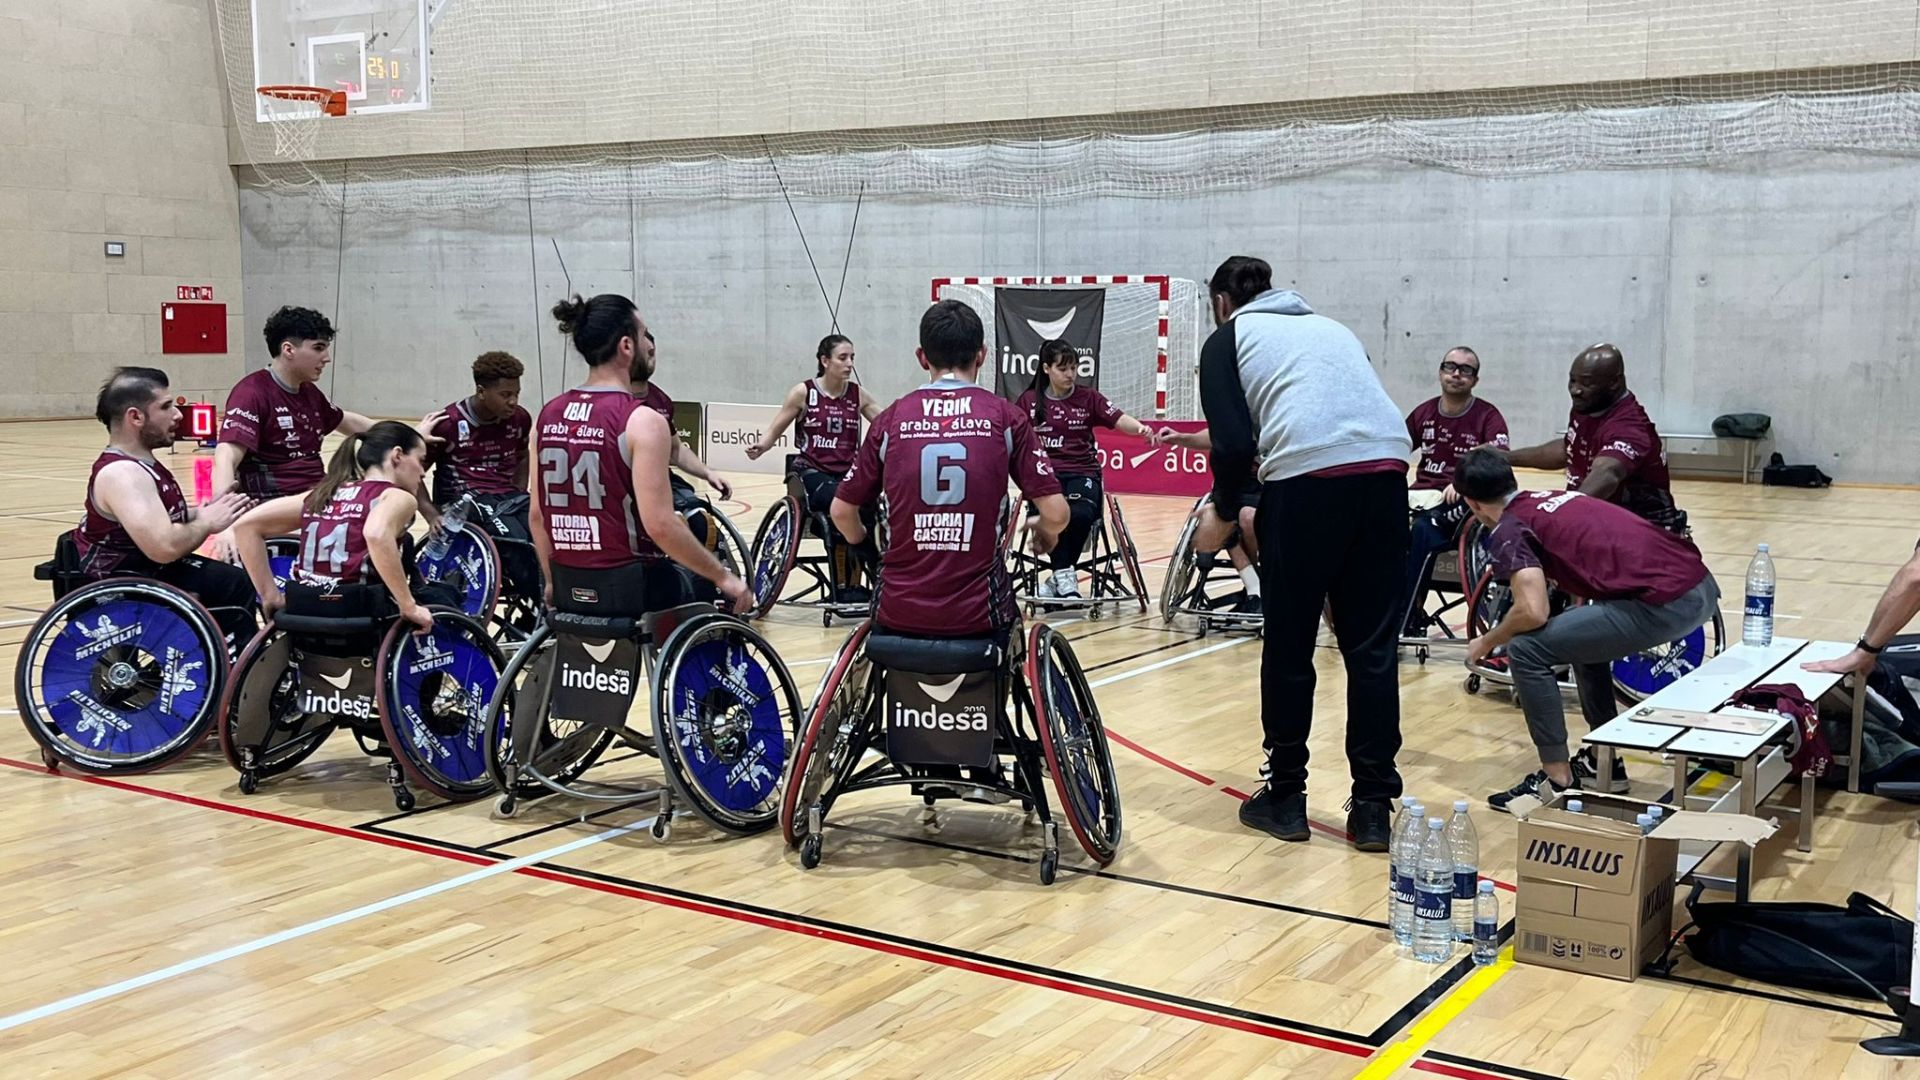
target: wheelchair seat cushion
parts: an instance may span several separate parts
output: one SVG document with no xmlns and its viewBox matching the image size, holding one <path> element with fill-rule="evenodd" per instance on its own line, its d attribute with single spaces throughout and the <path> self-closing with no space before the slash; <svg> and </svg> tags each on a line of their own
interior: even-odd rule
<svg viewBox="0 0 1920 1080">
<path fill-rule="evenodd" d="M 948 675 L 995 671 L 1004 664 L 1005 652 L 1001 644 L 991 637 L 930 639 L 904 636 L 876 629 L 870 633 L 865 645 L 867 657 L 884 668 L 927 675 Z"/>
<path fill-rule="evenodd" d="M 274 617 L 273 624 L 276 628 L 291 633 L 339 636 L 365 633 L 382 629 L 382 620 L 368 616 L 348 617 L 335 617 L 293 614 L 282 611 Z"/>
</svg>

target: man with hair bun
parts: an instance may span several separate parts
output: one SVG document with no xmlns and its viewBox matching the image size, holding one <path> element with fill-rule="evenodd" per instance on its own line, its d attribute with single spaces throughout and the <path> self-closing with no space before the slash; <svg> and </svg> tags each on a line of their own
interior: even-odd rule
<svg viewBox="0 0 1920 1080">
<path fill-rule="evenodd" d="M 1382 386 L 1363 345 L 1348 328 L 1313 311 L 1296 291 L 1273 288 L 1271 266 L 1257 258 L 1236 255 L 1222 263 L 1208 283 L 1216 325 L 1200 356 L 1200 390 L 1212 448 L 1214 490 L 1196 531 L 1195 548 L 1221 545 L 1242 502 L 1245 477 L 1256 468 L 1263 489 L 1255 526 L 1262 558 L 1264 637 L 1261 673 L 1261 717 L 1265 735 L 1264 785 L 1241 807 L 1241 823 L 1287 841 L 1309 840 L 1305 792 L 1315 681 L 1315 645 L 1322 612 L 1328 605 L 1347 676 L 1346 749 L 1352 781 L 1347 828 L 1355 848 L 1384 853 L 1388 845 L 1391 801 L 1402 793 L 1395 759 L 1401 743 L 1397 651 L 1408 537 L 1406 462 L 1412 448 L 1402 416 Z"/>
</svg>

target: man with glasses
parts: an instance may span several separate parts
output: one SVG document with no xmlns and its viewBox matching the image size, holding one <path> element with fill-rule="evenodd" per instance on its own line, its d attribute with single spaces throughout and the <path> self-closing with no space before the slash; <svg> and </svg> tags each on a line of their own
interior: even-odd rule
<svg viewBox="0 0 1920 1080">
<path fill-rule="evenodd" d="M 1424 634 L 1424 622 L 1418 617 L 1425 600 L 1425 569 L 1429 557 L 1453 544 L 1469 512 L 1452 485 L 1458 459 L 1471 448 L 1483 445 L 1508 448 L 1508 426 L 1498 408 L 1474 395 L 1482 364 L 1475 351 L 1463 344 L 1447 351 L 1439 364 L 1440 395 L 1414 408 L 1406 419 L 1408 435 L 1421 456 L 1408 494 L 1413 515 L 1404 595 L 1410 599 L 1405 634 Z"/>
</svg>

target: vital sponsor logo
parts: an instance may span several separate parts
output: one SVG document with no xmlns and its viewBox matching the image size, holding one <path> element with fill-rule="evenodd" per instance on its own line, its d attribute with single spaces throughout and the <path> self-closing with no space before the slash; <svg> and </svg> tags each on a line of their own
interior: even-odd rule
<svg viewBox="0 0 1920 1080">
<path fill-rule="evenodd" d="M 78 690 L 71 690 L 66 699 L 79 708 L 81 714 L 75 726 L 75 735 L 82 737 L 91 736 L 91 745 L 96 748 L 100 747 L 110 731 L 124 733 L 131 730 L 132 725 L 110 709 Z"/>
<path fill-rule="evenodd" d="M 1577 844 L 1535 838 L 1528 847 L 1523 860 L 1553 867 L 1573 869 L 1605 877 L 1617 877 L 1623 868 L 1624 854 L 1600 851 Z"/>
<path fill-rule="evenodd" d="M 143 633 L 143 624 L 137 623 L 127 627 L 116 626 L 109 614 L 101 614 L 91 629 L 85 623 L 76 621 L 75 625 L 87 642 L 75 650 L 74 656 L 75 660 L 85 660 L 137 638 Z"/>
</svg>

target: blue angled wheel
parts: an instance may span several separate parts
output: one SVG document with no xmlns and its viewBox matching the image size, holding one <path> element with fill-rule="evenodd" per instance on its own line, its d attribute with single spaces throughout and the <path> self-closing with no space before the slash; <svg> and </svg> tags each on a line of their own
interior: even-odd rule
<svg viewBox="0 0 1920 1080">
<path fill-rule="evenodd" d="M 416 560 L 416 569 L 426 584 L 448 587 L 459 599 L 459 607 L 466 614 L 484 622 L 491 617 L 502 581 L 501 561 L 493 542 L 482 529 L 472 525 L 450 534 L 446 549 L 436 556 L 423 544 Z"/>
<path fill-rule="evenodd" d="M 1025 673 L 1037 713 L 1037 726 L 1049 773 L 1069 823 L 1082 848 L 1098 865 L 1107 866 L 1116 855 L 1122 829 L 1119 791 L 1103 723 L 1083 671 L 1067 639 L 1042 622 L 1030 628 Z"/>
<path fill-rule="evenodd" d="M 422 635 L 406 620 L 395 621 L 381 645 L 375 673 L 381 726 L 408 781 L 449 801 L 465 801 L 484 795 L 495 786 L 487 768 L 486 729 L 487 708 L 499 684 L 503 658 L 482 623 L 471 616 L 436 608 L 432 633 Z"/>
<path fill-rule="evenodd" d="M 298 537 L 270 537 L 265 541 L 270 571 L 277 587 L 284 590 L 291 577 L 293 568 L 299 555 L 299 542 Z"/>
<path fill-rule="evenodd" d="M 145 772 L 166 765 L 194 747 L 212 726 L 230 668 L 223 635 L 206 609 L 188 594 L 156 581 L 130 578 L 100 581 L 65 594 L 36 622 L 23 642 L 16 667 L 16 698 L 23 721 L 50 758 L 89 773 Z"/>
<path fill-rule="evenodd" d="M 772 505 L 760 524 L 749 555 L 750 571 L 746 579 L 755 596 L 755 605 L 747 614 L 756 619 L 767 614 L 778 601 L 796 559 L 801 529 L 798 502 L 789 495 Z"/>
<path fill-rule="evenodd" d="M 675 794 L 714 827 L 739 835 L 770 828 L 778 817 L 781 780 L 801 717 L 799 698 L 790 673 L 766 640 L 741 621 L 717 613 L 693 617 L 675 630 L 661 648 L 653 690 L 653 721 L 656 746 Z"/>
<path fill-rule="evenodd" d="M 1717 611 L 1710 622 L 1674 642 L 1613 661 L 1612 674 L 1616 689 L 1631 700 L 1643 700 L 1695 670 L 1722 649 L 1724 637 L 1722 619 Z"/>
</svg>

